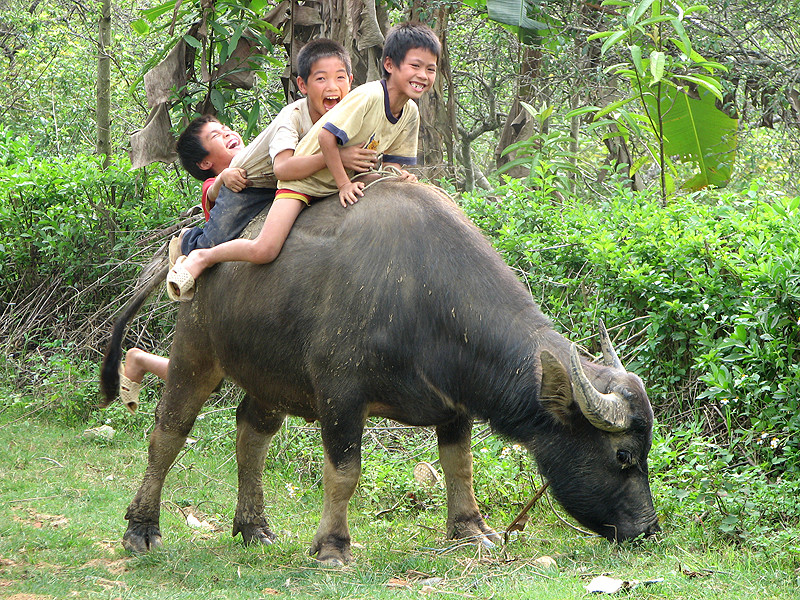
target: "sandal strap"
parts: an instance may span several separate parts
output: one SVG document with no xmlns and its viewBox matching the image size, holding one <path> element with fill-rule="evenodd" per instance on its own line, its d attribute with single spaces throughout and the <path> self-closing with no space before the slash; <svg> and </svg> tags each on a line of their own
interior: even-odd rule
<svg viewBox="0 0 800 600">
<path fill-rule="evenodd" d="M 193 298 L 195 282 L 194 278 L 182 264 L 186 257 L 181 255 L 169 272 L 166 279 L 168 295 L 172 300 L 185 302 L 189 301 Z"/>
<path fill-rule="evenodd" d="M 123 361 L 119 367 L 119 396 L 122 403 L 132 414 L 137 411 L 139 404 L 139 396 L 142 386 L 141 382 L 136 382 L 132 380 L 125 375 L 125 366 Z"/>
</svg>

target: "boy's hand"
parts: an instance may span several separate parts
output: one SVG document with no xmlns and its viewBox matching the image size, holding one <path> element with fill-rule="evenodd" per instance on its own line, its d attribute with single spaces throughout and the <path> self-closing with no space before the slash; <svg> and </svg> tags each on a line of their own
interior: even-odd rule
<svg viewBox="0 0 800 600">
<path fill-rule="evenodd" d="M 247 178 L 247 174 L 245 170 L 240 168 L 230 167 L 221 171 L 218 177 L 220 177 L 225 186 L 232 191 L 237 193 L 249 186 L 251 182 Z"/>
<path fill-rule="evenodd" d="M 418 179 L 416 175 L 410 172 L 401 169 L 399 178 L 402 180 L 412 182 L 418 182 Z"/>
<path fill-rule="evenodd" d="M 358 173 L 366 172 L 377 165 L 377 153 L 376 151 L 356 146 L 338 148 L 343 166 Z"/>
<path fill-rule="evenodd" d="M 391 163 L 385 163 L 385 166 L 390 164 L 398 169 L 399 173 L 397 177 L 401 180 L 404 181 L 414 182 L 418 182 L 418 179 L 416 175 L 405 170 L 401 168 L 399 164 Z"/>
<path fill-rule="evenodd" d="M 348 203 L 352 204 L 356 203 L 363 194 L 364 182 L 360 181 L 350 181 L 339 189 L 339 196 L 341 205 L 346 208 Z"/>
</svg>

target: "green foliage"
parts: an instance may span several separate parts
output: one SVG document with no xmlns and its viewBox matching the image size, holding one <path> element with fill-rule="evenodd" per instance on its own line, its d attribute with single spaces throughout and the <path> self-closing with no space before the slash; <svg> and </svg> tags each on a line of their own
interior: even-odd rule
<svg viewBox="0 0 800 600">
<path fill-rule="evenodd" d="M 564 195 L 572 194 L 573 183 L 569 176 L 578 171 L 575 162 L 577 158 L 574 152 L 567 150 L 572 140 L 569 136 L 564 134 L 554 127 L 549 129 L 544 126 L 554 111 L 552 106 L 538 110 L 529 104 L 521 101 L 523 107 L 537 123 L 536 132 L 527 139 L 510 145 L 503 150 L 502 156 L 516 152 L 516 158 L 503 165 L 496 173 L 501 174 L 519 166 L 529 167 L 529 174 L 525 182 L 530 185 L 536 180 L 544 194 L 548 195 L 555 190 Z"/>
<path fill-rule="evenodd" d="M 536 44 L 540 42 L 541 36 L 548 29 L 548 25 L 536 19 L 547 17 L 542 12 L 538 2 L 534 0 L 486 0 L 485 4 L 488 16 L 492 20 L 502 24 L 519 37 L 520 41 L 527 44 Z"/>
<path fill-rule="evenodd" d="M 745 195 L 708 191 L 676 199 L 671 206 L 661 207 L 655 198 L 635 198 L 622 187 L 615 197 L 591 203 L 554 203 L 513 180 L 495 192 L 496 202 L 486 202 L 481 196 L 465 196 L 464 207 L 511 264 L 520 269 L 543 308 L 573 340 L 586 339 L 594 334 L 598 317 L 620 326 L 614 331 L 624 359 L 632 371 L 644 374 L 656 412 L 664 418 L 704 417 L 715 432 L 743 456 L 781 472 L 800 472 L 800 421 L 797 400 L 800 395 L 800 378 L 796 364 L 800 291 L 799 199 L 782 199 L 755 184 Z"/>
<path fill-rule="evenodd" d="M 725 444 L 716 444 L 705 437 L 698 423 L 688 423 L 679 429 L 658 427 L 650 455 L 651 470 L 657 495 L 660 515 L 666 523 L 690 522 L 707 541 L 710 535 L 718 541 L 728 541 L 769 552 L 767 548 L 776 544 L 781 545 L 790 554 L 800 558 L 800 546 L 792 535 L 784 535 L 786 524 L 800 520 L 800 503 L 798 499 L 800 484 L 796 479 L 771 481 L 765 478 L 762 470 L 749 464 L 732 448 Z"/>
<path fill-rule="evenodd" d="M 729 180 L 734 154 L 730 147 L 735 145 L 735 137 L 731 135 L 730 120 L 711 103 L 702 101 L 704 90 L 722 102 L 722 87 L 713 72 L 726 69 L 721 64 L 707 60 L 696 52 L 684 28 L 684 21 L 690 14 L 709 10 L 705 5 L 687 6 L 679 0 L 664 4 L 660 1 L 642 0 L 638 3 L 616 0 L 605 0 L 602 5 L 627 8 L 619 28 L 592 34 L 587 40 L 602 39 L 601 55 L 623 49 L 621 62 L 605 69 L 630 81 L 632 94 L 603 108 L 592 107 L 596 119 L 611 114 L 624 138 L 633 132 L 655 142 L 649 145 L 650 153 L 660 167 L 662 202 L 674 188 L 669 155 L 674 148 L 683 160 L 697 163 L 701 173 L 686 185 L 696 189 L 709 182 L 722 187 Z M 700 90 L 701 102 L 690 101 L 685 95 L 691 90 Z M 642 113 L 632 112 L 626 107 L 637 100 Z M 637 170 L 645 162 L 634 166 Z M 691 143 L 687 145 L 687 133 Z M 725 149 L 719 149 L 724 141 Z"/>
<path fill-rule="evenodd" d="M 143 17 L 132 23 L 133 30 L 143 36 L 168 34 L 169 38 L 162 48 L 145 63 L 131 89 L 140 84 L 144 74 L 166 56 L 178 42 L 187 43 L 187 60 L 191 67 L 186 85 L 175 91 L 172 108 L 188 119 L 199 113 L 214 112 L 225 124 L 240 119 L 245 124 L 244 139 L 250 138 L 255 133 L 265 104 L 277 109 L 282 106 L 282 94 L 242 93 L 240 86 L 232 82 L 232 78 L 252 70 L 259 81 L 266 82 L 268 68 L 284 68 L 284 62 L 271 55 L 273 47 L 267 33 L 280 33 L 260 15 L 266 5 L 265 1 L 233 0 L 208 4 L 199 0 L 184 2 L 180 0 L 169 0 L 157 6 L 141 11 Z M 260 51 L 247 54 L 245 59 L 241 52 L 244 47 L 258 47 Z M 198 29 L 197 23 L 205 23 L 205 28 Z"/>
<path fill-rule="evenodd" d="M 21 0 L 7 0 L 3 3 L 0 63 L 0 123 L 6 128 L 26 137 L 42 157 L 72 155 L 93 150 L 96 138 L 94 112 L 96 100 L 97 66 L 97 23 L 102 2 L 76 4 L 68 2 L 25 2 Z M 115 7 L 113 19 L 115 29 L 108 53 L 113 57 L 111 87 L 112 139 L 116 148 L 125 143 L 135 123 L 146 120 L 148 108 L 128 92 L 129 74 L 136 72 L 143 56 L 152 51 L 149 40 L 120 33 L 127 16 L 128 5 L 134 8 L 141 0 L 135 0 L 124 7 Z"/>
<path fill-rule="evenodd" d="M 664 151 L 666 156 L 678 156 L 682 162 L 695 164 L 699 168 L 699 172 L 689 180 L 683 183 L 682 187 L 691 190 L 698 190 L 708 186 L 725 187 L 731 179 L 738 141 L 738 119 L 731 118 L 715 107 L 714 95 L 705 90 L 701 91 L 699 100 L 673 88 L 667 87 L 660 99 L 648 94 L 644 96 L 649 114 L 661 114 L 663 123 Z M 655 102 L 660 102 L 660 106 L 656 107 Z"/>
<path fill-rule="evenodd" d="M 0 131 L 0 299 L 7 301 L 17 290 L 34 290 L 42 281 L 56 279 L 62 281 L 64 286 L 79 285 L 104 278 L 108 256 L 134 246 L 137 232 L 154 229 L 174 219 L 181 208 L 173 191 L 166 202 L 161 201 L 167 182 L 159 184 L 159 177 L 152 177 L 145 186 L 146 172 L 131 172 L 128 159 L 117 157 L 106 170 L 101 169 L 102 157 L 79 155 L 69 159 L 40 160 L 27 137 L 18 137 L 9 131 Z M 143 203 L 147 203 L 148 210 L 142 211 Z"/>
</svg>

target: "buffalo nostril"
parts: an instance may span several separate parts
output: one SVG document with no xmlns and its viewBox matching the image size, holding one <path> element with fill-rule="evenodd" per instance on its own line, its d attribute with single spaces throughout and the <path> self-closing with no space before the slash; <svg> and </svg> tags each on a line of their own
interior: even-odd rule
<svg viewBox="0 0 800 600">
<path fill-rule="evenodd" d="M 661 528 L 657 521 L 648 526 L 644 533 L 645 537 L 648 537 L 660 532 Z"/>
</svg>

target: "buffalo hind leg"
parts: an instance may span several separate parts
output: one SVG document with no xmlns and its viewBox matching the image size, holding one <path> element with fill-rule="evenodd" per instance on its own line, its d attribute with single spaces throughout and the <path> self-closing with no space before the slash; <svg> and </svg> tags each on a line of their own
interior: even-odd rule
<svg viewBox="0 0 800 600">
<path fill-rule="evenodd" d="M 209 360 L 195 357 L 174 350 L 179 344 L 176 333 L 165 390 L 156 408 L 155 426 L 151 435 L 148 450 L 148 464 L 143 481 L 125 516 L 128 521 L 128 526 L 123 538 L 123 547 L 131 553 L 143 553 L 161 546 L 161 533 L 159 528 L 161 495 L 166 475 L 178 454 L 184 446 L 187 437 L 205 401 L 222 379 L 222 375 Z"/>
<path fill-rule="evenodd" d="M 329 409 L 325 415 L 320 418 L 325 458 L 323 475 L 324 501 L 322 515 L 318 529 L 313 539 L 309 554 L 317 556 L 317 560 L 328 566 L 339 566 L 351 562 L 351 541 L 347 518 L 348 503 L 354 492 L 361 474 L 361 439 L 365 418 L 360 414 L 333 414 Z M 340 400 L 341 406 L 347 404 Z"/>
<path fill-rule="evenodd" d="M 501 541 L 500 536 L 486 524 L 482 517 L 474 494 L 473 483 L 473 463 L 471 451 L 471 440 L 472 420 L 467 417 L 460 417 L 450 423 L 436 427 L 440 461 L 445 477 L 448 513 L 447 524 L 447 535 L 449 539 L 471 539 L 490 548 Z"/>
<path fill-rule="evenodd" d="M 284 414 L 260 414 L 258 404 L 250 395 L 246 395 L 236 412 L 237 422 L 236 453 L 238 469 L 238 499 L 233 526 L 233 537 L 240 533 L 246 546 L 252 543 L 271 544 L 277 537 L 269 528 L 264 509 L 264 496 L 262 480 L 266 456 L 271 439 L 280 428 L 285 418 Z"/>
</svg>

